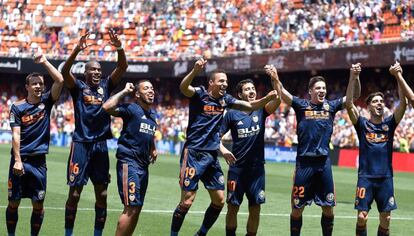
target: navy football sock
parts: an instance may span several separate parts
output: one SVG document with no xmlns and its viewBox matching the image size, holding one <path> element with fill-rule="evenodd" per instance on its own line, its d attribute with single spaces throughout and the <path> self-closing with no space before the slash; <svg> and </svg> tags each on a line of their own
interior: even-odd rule
<svg viewBox="0 0 414 236">
<path fill-rule="evenodd" d="M 331 236 L 332 234 L 334 222 L 334 216 L 327 216 L 323 214 L 322 215 L 321 220 L 321 224 L 323 235 L 324 236 Z"/>
<path fill-rule="evenodd" d="M 72 206 L 66 205 L 65 210 L 65 229 L 73 229 L 76 216 L 77 208 L 77 206 Z"/>
<path fill-rule="evenodd" d="M 41 209 L 33 209 L 31 217 L 31 235 L 34 236 L 39 234 L 40 228 L 41 228 L 44 216 L 44 210 L 43 208 Z"/>
<path fill-rule="evenodd" d="M 8 206 L 6 210 L 6 220 L 7 230 L 9 234 L 14 234 L 15 232 L 16 227 L 18 219 L 18 208 L 14 208 L 10 206 Z"/>
<path fill-rule="evenodd" d="M 388 236 L 389 234 L 389 229 L 382 228 L 380 225 L 378 227 L 377 236 Z"/>
<path fill-rule="evenodd" d="M 175 210 L 173 214 L 173 216 L 171 226 L 171 235 L 177 235 L 178 231 L 179 232 L 189 208 L 183 207 L 180 203 Z"/>
<path fill-rule="evenodd" d="M 221 206 L 214 205 L 212 202 L 209 207 L 207 209 L 205 213 L 203 222 L 201 227 L 199 231 L 198 230 L 198 235 L 202 236 L 207 234 L 208 230 L 210 229 L 217 219 L 218 218 L 223 207 Z"/>
<path fill-rule="evenodd" d="M 229 228 L 226 227 L 226 236 L 236 236 L 236 228 L 231 228 L 233 229 Z"/>
<path fill-rule="evenodd" d="M 299 236 L 300 234 L 301 229 L 302 225 L 302 217 L 300 217 L 296 218 L 291 215 L 290 218 L 290 228 L 291 236 Z"/>
</svg>

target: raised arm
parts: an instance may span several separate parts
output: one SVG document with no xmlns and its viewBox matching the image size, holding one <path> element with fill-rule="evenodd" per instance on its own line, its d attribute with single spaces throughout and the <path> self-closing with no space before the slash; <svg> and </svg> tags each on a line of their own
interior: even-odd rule
<svg viewBox="0 0 414 236">
<path fill-rule="evenodd" d="M 277 72 L 276 68 L 272 65 L 266 65 L 265 68 L 266 74 L 268 74 L 271 78 L 271 82 L 273 90 L 275 90 L 277 93 L 276 99 L 272 100 L 265 105 L 266 112 L 269 114 L 271 114 L 275 112 L 275 111 L 279 106 L 281 102 L 281 86 Z"/>
<path fill-rule="evenodd" d="M 109 114 L 115 116 L 119 116 L 119 112 L 117 106 L 119 102 L 122 98 L 128 94 L 133 92 L 134 90 L 134 85 L 131 83 L 126 83 L 125 88 L 108 99 L 102 106 L 105 111 Z"/>
<path fill-rule="evenodd" d="M 81 36 L 81 37 L 77 44 L 72 51 L 72 52 L 69 57 L 66 61 L 62 69 L 62 75 L 64 79 L 64 83 L 66 87 L 70 89 L 74 88 L 76 80 L 76 79 L 70 70 L 79 52 L 91 45 L 87 45 L 87 38 L 88 38 L 90 34 L 88 31 L 85 35 Z"/>
<path fill-rule="evenodd" d="M 194 95 L 195 91 L 195 89 L 191 84 L 195 76 L 199 74 L 204 68 L 204 67 L 207 62 L 207 61 L 202 58 L 198 60 L 197 60 L 194 66 L 194 67 L 189 74 L 187 74 L 181 82 L 180 85 L 180 89 L 181 93 L 185 95 L 187 97 L 191 97 Z"/>
<path fill-rule="evenodd" d="M 396 79 L 398 83 L 399 104 L 396 108 L 394 112 L 394 116 L 397 124 L 400 122 L 404 115 L 406 107 L 407 101 L 406 103 L 406 98 L 403 91 L 402 87 L 402 81 L 404 81 L 404 79 L 402 75 L 402 69 L 399 63 L 397 61 L 395 64 L 390 67 L 389 71 Z"/>
<path fill-rule="evenodd" d="M 53 101 L 57 101 L 61 93 L 61 91 L 63 87 L 64 80 L 62 75 L 47 59 L 43 54 L 36 54 L 34 60 L 35 63 L 43 65 L 50 75 L 54 81 L 54 82 L 51 89 L 51 93 Z"/>
<path fill-rule="evenodd" d="M 409 100 L 409 101 L 414 108 L 414 93 L 405 80 L 402 75 L 402 68 L 401 71 L 400 76 L 397 76 L 396 78 L 398 83 L 402 90 L 404 94 Z M 397 62 L 393 65 L 397 64 L 401 67 L 399 63 Z"/>
<path fill-rule="evenodd" d="M 114 86 L 116 86 L 119 82 L 126 71 L 128 67 L 128 65 L 125 53 L 122 47 L 122 44 L 117 34 L 116 34 L 111 30 L 109 30 L 110 42 L 109 42 L 112 46 L 116 47 L 117 51 L 118 58 L 117 59 L 117 66 L 111 74 L 111 79 Z"/>
<path fill-rule="evenodd" d="M 350 75 L 346 93 L 346 100 L 345 105 L 348 112 L 349 117 L 352 123 L 352 124 L 356 124 L 357 121 L 359 116 L 359 113 L 356 107 L 353 102 L 354 95 L 355 91 L 354 92 L 356 80 L 360 81 L 359 80 L 359 75 L 361 71 L 360 63 L 358 63 L 352 65 L 350 71 Z"/>
<path fill-rule="evenodd" d="M 241 100 L 236 100 L 232 107 L 231 108 L 233 109 L 245 111 L 254 111 L 262 108 L 269 102 L 276 99 L 277 93 L 275 90 L 272 90 L 264 97 L 260 99 L 250 102 L 245 101 Z"/>
</svg>

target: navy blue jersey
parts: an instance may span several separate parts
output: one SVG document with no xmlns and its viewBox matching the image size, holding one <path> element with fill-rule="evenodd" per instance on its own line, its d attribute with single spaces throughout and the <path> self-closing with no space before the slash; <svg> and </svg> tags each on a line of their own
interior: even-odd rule
<svg viewBox="0 0 414 236">
<path fill-rule="evenodd" d="M 109 97 L 113 89 L 111 79 L 109 78 L 102 79 L 98 87 L 92 87 L 77 78 L 74 88 L 70 90 L 74 105 L 75 115 L 75 130 L 73 136 L 73 141 L 82 142 L 87 142 L 100 141 L 112 138 L 112 135 L 110 129 L 110 121 L 111 123 L 110 115 L 106 113 L 102 107 L 102 105 Z"/>
<path fill-rule="evenodd" d="M 20 135 L 20 156 L 26 155 L 43 154 L 48 153 L 50 136 L 50 113 L 54 103 L 50 92 L 49 92 L 42 95 L 40 103 L 35 104 L 31 104 L 24 100 L 15 103 L 11 106 L 10 117 L 10 127 L 20 127 L 21 130 Z"/>
<path fill-rule="evenodd" d="M 192 149 L 201 150 L 217 150 L 219 146 L 220 140 L 219 134 L 224 110 L 228 107 L 230 108 L 237 100 L 227 93 L 222 98 L 216 99 L 210 96 L 205 88 L 202 86 L 195 88 L 195 94 L 191 97 L 189 107 L 189 121 L 187 131 L 187 138 L 185 146 Z"/>
<path fill-rule="evenodd" d="M 392 162 L 393 142 L 394 132 L 397 125 L 394 116 L 392 115 L 383 120 L 383 122 L 379 124 L 372 123 L 364 117 L 360 116 L 355 125 L 359 140 L 359 165 L 358 176 L 363 177 L 379 178 L 380 177 L 393 177 Z"/>
<path fill-rule="evenodd" d="M 333 122 L 336 112 L 342 109 L 343 105 L 343 100 L 342 98 L 330 101 L 326 100 L 321 104 L 316 105 L 305 99 L 300 99 L 297 97 L 293 97 L 292 104 L 292 108 L 295 110 L 297 122 L 297 130 L 298 140 L 297 157 L 318 157 L 322 156 L 327 157 L 329 152 L 329 144 L 333 129 Z"/>
<path fill-rule="evenodd" d="M 225 134 L 229 130 L 231 131 L 232 141 L 233 141 L 232 152 L 237 160 L 234 166 L 240 166 L 248 164 L 264 163 L 264 142 L 265 120 L 268 115 L 264 108 L 248 113 L 236 110 L 228 110 L 224 116 L 224 118 L 221 129 L 221 134 Z"/>
<path fill-rule="evenodd" d="M 156 120 L 156 113 L 152 110 L 146 111 L 139 105 L 135 103 L 123 104 L 118 107 L 119 115 L 123 120 L 123 128 L 118 142 L 117 157 L 119 159 L 127 158 L 132 160 L 136 160 L 140 166 L 145 167 L 149 165 L 150 161 L 149 157 L 150 155 L 150 151 L 157 125 Z"/>
</svg>

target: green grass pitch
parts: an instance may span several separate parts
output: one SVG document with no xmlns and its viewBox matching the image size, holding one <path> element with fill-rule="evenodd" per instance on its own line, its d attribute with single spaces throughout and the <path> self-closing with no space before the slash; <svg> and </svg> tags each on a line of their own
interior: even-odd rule
<svg viewBox="0 0 414 236">
<path fill-rule="evenodd" d="M 160 155 L 156 164 L 150 167 L 150 180 L 144 206 L 134 235 L 148 235 L 152 236 L 169 235 L 172 212 L 178 203 L 180 194 L 178 182 L 179 161 L 178 157 Z M 258 235 L 289 235 L 290 194 L 294 164 L 266 163 L 266 202 L 263 206 Z M 53 236 L 64 234 L 64 209 L 68 188 L 66 184 L 66 166 L 69 148 L 58 148 L 52 147 L 47 157 L 48 175 L 48 183 L 45 204 L 45 218 L 40 235 Z M 356 170 L 333 167 L 337 198 L 337 205 L 335 209 L 335 223 L 333 235 L 344 236 L 355 235 L 356 212 L 353 208 L 356 179 Z M 410 236 L 414 235 L 414 173 L 396 173 L 394 178 L 395 192 L 398 209 L 392 213 L 391 234 Z M 74 231 L 76 236 L 93 235 L 94 215 L 94 197 L 92 185 L 90 183 L 84 188 L 79 206 Z M 114 152 L 111 152 L 111 168 L 112 182 L 109 187 L 108 196 L 108 215 L 104 235 L 114 235 L 118 217 L 122 209 L 121 203 L 117 192 L 116 181 Z M 201 185 L 194 204 L 185 220 L 180 235 L 193 235 L 198 229 L 202 221 L 204 211 L 209 204 L 208 194 Z M 5 208 L 7 204 L 7 180 L 10 155 L 10 145 L 0 145 L 1 160 L 0 165 L 0 221 L 3 226 L 0 227 L 0 235 L 7 235 L 5 224 Z M 305 209 L 303 222 L 302 235 L 321 235 L 320 220 L 321 209 L 313 205 Z M 30 235 L 30 223 L 31 205 L 29 199 L 23 199 L 19 211 L 19 218 L 16 235 Z M 376 235 L 378 223 L 378 214 L 374 203 L 373 208 L 369 216 L 368 227 L 368 235 Z M 247 217 L 246 199 L 240 210 L 237 233 L 244 236 Z M 224 235 L 225 215 L 226 207 L 223 212 L 208 235 Z M 222 162 L 223 171 L 227 171 L 227 166 Z"/>
</svg>

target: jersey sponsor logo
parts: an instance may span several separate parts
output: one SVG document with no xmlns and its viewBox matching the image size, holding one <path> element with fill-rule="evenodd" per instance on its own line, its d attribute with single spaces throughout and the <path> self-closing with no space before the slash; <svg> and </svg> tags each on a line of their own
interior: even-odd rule
<svg viewBox="0 0 414 236">
<path fill-rule="evenodd" d="M 329 202 L 333 202 L 334 200 L 334 193 L 328 193 L 326 196 L 326 200 Z"/>
<path fill-rule="evenodd" d="M 140 126 L 139 132 L 144 133 L 151 135 L 154 135 L 156 130 L 156 127 L 146 123 L 141 123 Z"/>
<path fill-rule="evenodd" d="M 367 141 L 371 143 L 378 143 L 387 142 L 388 140 L 388 135 L 383 134 L 371 133 L 366 133 L 365 138 L 366 136 Z"/>
<path fill-rule="evenodd" d="M 329 119 L 330 117 L 330 113 L 327 111 L 306 111 L 304 112 L 305 118 L 306 119 Z"/>
<path fill-rule="evenodd" d="M 211 115 L 216 115 L 223 114 L 224 110 L 224 108 L 211 105 L 204 105 L 203 109 L 204 113 L 204 114 Z"/>
<path fill-rule="evenodd" d="M 101 105 L 103 100 L 102 99 L 101 97 L 96 97 L 92 95 L 84 95 L 83 98 L 84 103 L 87 105 Z"/>
<path fill-rule="evenodd" d="M 258 123 L 256 126 L 253 126 L 249 128 L 245 128 L 237 129 L 238 134 L 238 138 L 242 138 L 254 136 L 260 133 L 260 127 Z"/>
<path fill-rule="evenodd" d="M 259 119 L 257 115 L 256 115 L 252 117 L 252 120 L 256 123 L 257 123 Z"/>
<path fill-rule="evenodd" d="M 45 114 L 45 110 L 42 110 L 34 114 L 28 115 L 26 115 L 21 118 L 23 125 L 30 125 L 35 123 L 44 118 Z"/>
<path fill-rule="evenodd" d="M 238 126 L 239 124 L 239 126 L 244 124 L 241 120 L 237 123 Z"/>
<path fill-rule="evenodd" d="M 389 126 L 385 124 L 383 126 L 382 124 L 382 129 L 387 132 L 389 130 Z"/>
</svg>

